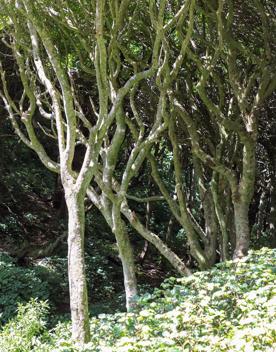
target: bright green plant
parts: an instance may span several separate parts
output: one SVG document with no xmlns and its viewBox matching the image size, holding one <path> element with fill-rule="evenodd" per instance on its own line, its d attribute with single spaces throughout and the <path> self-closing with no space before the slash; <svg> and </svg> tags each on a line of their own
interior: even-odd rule
<svg viewBox="0 0 276 352">
<path fill-rule="evenodd" d="M 6 324 L 0 334 L 0 351 L 11 352 L 28 352 L 32 351 L 33 347 L 39 343 L 38 336 L 45 332 L 46 328 L 48 305 L 46 302 L 35 300 L 37 299 L 32 299 L 29 303 L 25 305 L 18 305 L 18 313 L 15 319 Z"/>
</svg>

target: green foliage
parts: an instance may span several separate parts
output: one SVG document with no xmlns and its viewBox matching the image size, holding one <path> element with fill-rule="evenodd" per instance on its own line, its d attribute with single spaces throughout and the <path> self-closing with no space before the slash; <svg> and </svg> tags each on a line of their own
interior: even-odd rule
<svg viewBox="0 0 276 352">
<path fill-rule="evenodd" d="M 143 53 L 143 47 L 140 43 L 132 42 L 133 43 L 129 43 L 129 49 L 131 56 L 135 58 L 137 60 L 139 60 L 139 57 L 140 59 Z"/>
<path fill-rule="evenodd" d="M 63 258 L 55 256 L 49 257 L 44 258 L 37 263 L 35 269 L 39 276 L 43 281 L 48 283 L 49 287 L 50 295 L 50 301 L 57 305 L 60 302 L 69 304 L 69 296 L 68 298 L 69 290 L 68 278 L 67 267 L 67 258 Z"/>
<path fill-rule="evenodd" d="M 0 234 L 2 241 L 0 242 L 1 248 L 15 255 L 19 252 L 20 253 L 25 244 L 35 242 L 46 222 L 49 224 L 50 235 L 48 238 L 52 237 L 52 229 L 55 223 L 62 226 L 62 220 L 57 222 L 56 218 L 51 219 L 49 215 L 52 210 L 50 207 L 50 200 L 55 188 L 55 175 L 51 174 L 47 169 L 43 167 L 37 157 L 35 157 L 32 151 L 21 143 L 15 138 L 7 138 L 0 141 L 1 160 L 0 165 L 1 172 L 0 175 Z M 2 125 L 2 133 L 10 133 L 8 127 Z M 58 225 L 54 228 L 58 231 Z"/>
<path fill-rule="evenodd" d="M 18 240 L 20 237 L 22 233 L 19 222 L 18 216 L 15 214 L 9 214 L 4 217 L 3 218 L 0 223 L 0 230 L 2 234 L 8 235 L 12 234 L 12 237 L 14 237 Z"/>
<path fill-rule="evenodd" d="M 39 337 L 25 343 L 29 346 L 33 346 L 28 351 L 39 352 L 75 352 L 79 351 L 102 352 L 173 352 L 192 351 L 233 352 L 262 351 L 271 352 L 276 350 L 276 337 L 274 319 L 276 311 L 275 290 L 276 268 L 276 250 L 263 248 L 261 251 L 251 252 L 249 256 L 240 262 L 230 262 L 222 263 L 209 271 L 199 272 L 188 278 L 170 278 L 163 283 L 160 289 L 156 289 L 153 294 L 146 294 L 140 298 L 137 312 L 131 313 L 103 314 L 91 319 L 92 341 L 82 349 L 73 345 L 70 339 L 70 324 L 65 322 L 57 325 L 55 329 L 46 334 L 43 330 Z M 14 331 L 18 334 L 18 325 L 22 319 L 20 315 L 4 329 L 2 336 L 6 336 L 10 326 L 14 326 Z M 5 351 L 26 351 L 19 349 L 11 349 L 17 344 L 5 337 Z M 28 335 L 22 332 L 22 338 Z M 31 304 L 28 309 L 33 309 Z"/>
<path fill-rule="evenodd" d="M 18 142 L 16 138 L 8 138 L 1 141 L 1 155 L 3 158 L 3 165 L 6 166 L 1 176 L 4 183 L 17 200 L 21 195 L 21 193 L 28 192 L 33 192 L 42 197 L 50 195 L 55 185 L 55 176 L 46 169 L 41 164 L 39 160 L 30 149 L 23 144 Z M 10 130 L 4 126 L 2 131 L 10 134 Z"/>
<path fill-rule="evenodd" d="M 254 224 L 251 232 L 250 245 L 251 248 L 255 249 L 259 249 L 263 247 L 273 247 L 274 236 L 275 236 L 274 232 L 272 231 L 267 231 L 269 230 L 258 232 L 257 224 Z"/>
<path fill-rule="evenodd" d="M 146 295 L 141 298 L 140 303 L 141 311 L 137 314 L 100 317 L 96 320 L 92 320 L 93 335 L 95 339 L 98 334 L 98 339 L 94 342 L 95 346 L 103 344 L 102 351 L 107 344 L 107 339 L 103 336 L 110 336 L 108 347 L 113 351 L 215 351 L 275 351 L 276 341 L 275 327 L 273 323 L 276 310 L 274 285 L 276 276 L 276 251 L 264 249 L 258 252 L 251 253 L 249 257 L 239 263 L 228 262 L 220 265 L 208 272 L 198 272 L 191 277 L 178 279 L 172 278 L 164 282 L 161 287 L 151 295 Z"/>
<path fill-rule="evenodd" d="M 95 249 L 91 255 L 86 252 L 85 260 L 89 298 L 93 304 L 96 302 L 104 302 L 111 299 L 111 303 L 113 303 L 114 294 L 116 293 L 116 289 L 122 291 L 123 289 L 122 285 L 118 284 L 116 276 L 119 274 L 115 272 L 117 268 L 112 267 L 108 261 L 101 252 Z M 69 306 L 69 290 L 67 262 L 67 257 L 62 257 L 53 256 L 51 257 L 44 258 L 38 262 L 35 269 L 39 277 L 48 284 L 50 294 L 49 299 L 51 303 L 58 307 L 60 303 Z M 100 304 L 99 309 L 102 309 L 102 304 Z M 104 303 L 106 309 L 109 306 Z M 95 310 L 98 311 L 98 310 L 95 304 Z M 112 309 L 108 309 L 109 312 L 114 310 Z M 104 249 L 108 249 L 107 244 Z M 91 251 L 89 247 L 87 251 Z"/>
<path fill-rule="evenodd" d="M 46 331 L 46 319 L 48 310 L 48 306 L 46 302 L 40 301 L 33 299 L 27 304 L 18 306 L 18 313 L 15 319 L 11 320 L 3 329 L 0 334 L 0 351 L 11 352 L 28 352 L 32 350 L 33 346 L 36 346 L 39 342 L 38 335 L 41 340 L 42 333 Z"/>
<path fill-rule="evenodd" d="M 18 267 L 14 264 L 11 258 L 3 253 L 0 253 L 0 324 L 7 322 L 16 312 L 17 304 L 28 302 L 32 297 L 44 300 L 48 299 L 49 295 L 49 287 L 47 282 L 43 281 L 35 270 Z"/>
</svg>

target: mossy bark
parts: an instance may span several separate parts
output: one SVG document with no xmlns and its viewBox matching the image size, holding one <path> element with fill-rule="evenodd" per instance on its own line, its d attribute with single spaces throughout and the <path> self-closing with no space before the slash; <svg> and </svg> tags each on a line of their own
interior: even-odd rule
<svg viewBox="0 0 276 352">
<path fill-rule="evenodd" d="M 131 311 L 135 307 L 136 303 L 137 291 L 137 285 L 135 267 L 134 257 L 132 247 L 127 231 L 126 225 L 121 217 L 120 208 L 116 207 L 116 205 L 113 205 L 112 215 L 113 221 L 113 231 L 115 235 L 123 268 L 124 283 L 126 298 L 126 305 L 127 311 Z"/>
<path fill-rule="evenodd" d="M 249 208 L 254 192 L 256 166 L 255 153 L 256 143 L 254 139 L 247 137 L 244 143 L 243 154 L 243 167 L 242 174 L 237 193 L 232 192 L 232 200 L 234 208 L 235 225 L 236 233 L 236 240 L 234 253 L 233 257 L 234 259 L 241 258 L 247 254 L 249 246 L 250 238 L 249 218 L 248 217 Z"/>
<path fill-rule="evenodd" d="M 234 259 L 238 259 L 243 257 L 247 254 L 249 246 L 250 234 L 249 226 L 248 213 L 248 205 L 241 202 L 237 202 L 235 203 L 234 204 L 234 217 L 236 232 L 236 240 L 235 249 L 233 257 Z"/>
<path fill-rule="evenodd" d="M 109 199 L 105 196 L 102 198 L 102 202 L 101 206 L 93 199 L 91 191 L 88 191 L 88 196 L 92 202 L 96 205 L 101 212 L 115 236 L 120 258 L 122 265 L 123 270 L 124 284 L 126 299 L 126 305 L 127 311 L 131 311 L 135 307 L 135 303 L 137 295 L 137 285 L 134 255 L 132 246 L 129 237 L 125 223 L 121 216 L 120 206 L 115 202 L 112 204 Z"/>
<path fill-rule="evenodd" d="M 71 193 L 70 195 L 66 194 L 66 201 L 68 209 L 68 274 L 69 280 L 70 302 L 72 325 L 72 336 L 73 340 L 82 343 L 89 342 L 90 338 L 89 320 L 88 301 L 86 279 L 85 274 L 84 251 L 84 231 L 85 221 L 84 202 L 81 196 L 77 194 Z"/>
</svg>

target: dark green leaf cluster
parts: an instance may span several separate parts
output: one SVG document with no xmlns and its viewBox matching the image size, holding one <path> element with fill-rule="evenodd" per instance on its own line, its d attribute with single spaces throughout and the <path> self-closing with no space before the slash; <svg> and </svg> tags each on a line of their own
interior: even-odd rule
<svg viewBox="0 0 276 352">
<path fill-rule="evenodd" d="M 0 256 L 0 324 L 5 323 L 15 315 L 17 308 L 17 304 L 22 303 L 27 303 L 32 298 L 36 298 L 40 300 L 45 300 L 49 298 L 49 284 L 41 279 L 36 271 L 30 268 L 28 269 L 16 266 L 8 255 L 1 253 Z"/>
</svg>

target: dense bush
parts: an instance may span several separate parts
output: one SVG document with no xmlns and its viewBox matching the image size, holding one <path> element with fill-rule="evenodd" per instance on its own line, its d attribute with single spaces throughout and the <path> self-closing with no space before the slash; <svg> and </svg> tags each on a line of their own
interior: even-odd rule
<svg viewBox="0 0 276 352">
<path fill-rule="evenodd" d="M 29 346 L 33 346 L 27 351 L 42 352 L 72 352 L 76 351 L 105 352 L 175 352 L 186 351 L 201 352 L 205 351 L 220 352 L 227 351 L 252 352 L 273 352 L 276 348 L 276 336 L 274 320 L 276 309 L 275 281 L 276 277 L 276 250 L 264 249 L 250 253 L 242 262 L 229 262 L 218 265 L 210 271 L 199 272 L 188 278 L 170 278 L 151 294 L 144 295 L 139 301 L 137 313 L 120 313 L 112 315 L 103 314 L 91 319 L 92 341 L 82 349 L 73 346 L 70 340 L 70 323 L 61 323 L 53 330 L 47 333 L 44 325 L 42 323 L 40 337 L 32 335 L 32 344 L 28 340 Z M 10 352 L 26 352 L 24 348 L 13 347 L 18 345 L 6 337 L 11 328 L 16 336 L 16 342 L 22 334 L 22 339 L 26 339 L 27 333 L 19 331 L 23 318 L 21 306 L 17 318 L 6 326 L 0 337 L 2 350 Z M 41 313 L 40 307 L 35 302 L 27 306 L 30 311 L 37 310 L 37 314 Z"/>
<path fill-rule="evenodd" d="M 3 253 L 0 253 L 0 325 L 8 321 L 16 312 L 17 304 L 22 303 L 27 303 L 32 298 L 37 298 L 41 300 L 45 300 L 49 298 L 49 286 L 47 282 L 42 280 L 35 269 L 19 267 L 14 264 L 12 258 Z"/>
<path fill-rule="evenodd" d="M 18 303 L 26 303 L 32 298 L 36 298 L 40 300 L 48 300 L 53 311 L 66 312 L 69 310 L 69 289 L 67 267 L 67 258 L 57 257 L 56 256 L 43 259 L 35 262 L 33 266 L 27 267 L 18 266 L 10 256 L 0 251 L 0 325 L 6 322 L 15 315 Z M 87 256 L 86 261 L 88 276 L 89 297 L 91 297 L 93 302 L 93 314 L 104 312 L 113 312 L 119 309 L 123 310 L 123 304 L 124 298 L 120 296 L 123 290 L 122 286 L 117 284 L 118 293 L 115 289 L 116 283 L 115 270 L 102 258 L 96 252 L 95 256 Z M 108 300 L 108 304 L 102 302 Z"/>
<path fill-rule="evenodd" d="M 11 352 L 30 352 L 34 346 L 38 346 L 42 337 L 42 333 L 46 331 L 46 326 L 48 306 L 46 302 L 40 301 L 40 302 L 32 298 L 29 303 L 25 305 L 19 305 L 18 309 L 18 313 L 16 319 L 12 320 L 6 324 L 0 334 L 0 351 Z M 40 341 L 38 338 L 39 335 Z"/>
</svg>

